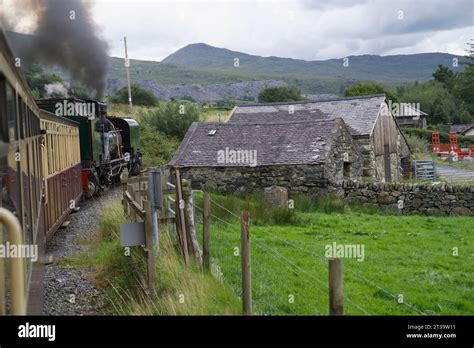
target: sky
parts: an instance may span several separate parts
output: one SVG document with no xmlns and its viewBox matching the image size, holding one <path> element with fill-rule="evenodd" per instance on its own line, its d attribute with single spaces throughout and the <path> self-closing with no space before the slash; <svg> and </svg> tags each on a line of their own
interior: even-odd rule
<svg viewBox="0 0 474 348">
<path fill-rule="evenodd" d="M 123 36 L 127 36 L 129 56 L 134 59 L 161 60 L 175 51 L 191 43 L 203 42 L 210 45 L 262 56 L 275 56 L 309 60 L 316 60 L 346 57 L 352 55 L 373 54 L 384 55 L 441 52 L 463 55 L 470 40 L 474 38 L 474 0 L 294 0 L 290 1 L 268 0 L 216 0 L 212 1 L 198 0 L 85 0 L 93 6 L 93 15 L 99 32 L 109 43 L 110 55 L 124 57 Z"/>
</svg>

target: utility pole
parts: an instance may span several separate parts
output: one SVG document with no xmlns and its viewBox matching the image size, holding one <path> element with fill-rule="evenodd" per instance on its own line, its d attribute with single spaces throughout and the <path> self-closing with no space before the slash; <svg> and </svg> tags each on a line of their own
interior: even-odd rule
<svg viewBox="0 0 474 348">
<path fill-rule="evenodd" d="M 129 108 L 129 112 L 132 113 L 132 99 L 131 92 L 130 73 L 130 69 L 129 71 L 130 66 L 130 62 L 128 58 L 127 44 L 126 37 L 124 37 L 125 55 L 125 61 L 124 66 L 125 64 L 127 74 L 128 92 Z"/>
</svg>

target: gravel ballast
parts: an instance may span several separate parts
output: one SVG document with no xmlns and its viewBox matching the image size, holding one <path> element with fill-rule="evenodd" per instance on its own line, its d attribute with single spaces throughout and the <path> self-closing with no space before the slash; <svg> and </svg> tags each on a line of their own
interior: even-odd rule
<svg viewBox="0 0 474 348">
<path fill-rule="evenodd" d="M 121 194 L 120 187 L 115 187 L 98 197 L 85 201 L 80 204 L 81 209 L 77 212 L 70 215 L 68 219 L 70 223 L 67 228 L 59 229 L 47 244 L 47 255 L 54 255 L 54 263 L 47 265 L 45 270 L 44 289 L 44 300 L 43 315 L 103 315 L 104 297 L 103 293 L 87 280 L 91 271 L 74 269 L 70 266 L 58 263 L 59 261 L 66 260 L 83 251 L 84 247 L 78 244 L 77 240 L 92 238 L 98 231 L 98 216 L 101 209 L 109 203 L 120 198 Z"/>
</svg>

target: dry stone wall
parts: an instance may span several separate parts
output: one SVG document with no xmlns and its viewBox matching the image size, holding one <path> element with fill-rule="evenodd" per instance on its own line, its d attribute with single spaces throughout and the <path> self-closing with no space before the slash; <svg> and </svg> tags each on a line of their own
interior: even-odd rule
<svg viewBox="0 0 474 348">
<path fill-rule="evenodd" d="M 394 183 L 386 184 L 349 181 L 344 181 L 336 184 L 332 184 L 331 191 L 344 198 L 349 201 L 358 202 L 366 206 L 377 207 L 381 209 L 405 214 L 416 213 L 422 213 L 431 215 L 474 216 L 474 186 L 470 186 L 452 185 L 444 183 L 436 184 L 410 184 Z"/>
</svg>

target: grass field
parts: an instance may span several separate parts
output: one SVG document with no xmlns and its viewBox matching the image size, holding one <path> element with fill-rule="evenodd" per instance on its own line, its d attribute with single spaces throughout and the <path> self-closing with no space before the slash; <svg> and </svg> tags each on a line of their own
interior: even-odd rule
<svg viewBox="0 0 474 348">
<path fill-rule="evenodd" d="M 308 202 L 296 203 L 292 224 L 285 225 L 284 220 L 279 224 L 265 222 L 260 203 L 247 203 L 242 199 L 214 195 L 213 199 L 234 212 L 247 208 L 255 218 L 251 227 L 252 281 L 254 311 L 259 314 L 284 315 L 288 314 L 309 315 L 328 315 L 327 279 L 328 269 L 324 246 L 334 243 L 364 245 L 365 258 L 361 263 L 355 259 L 344 259 L 344 278 L 345 314 L 350 315 L 465 315 L 474 313 L 474 276 L 473 272 L 474 250 L 474 219 L 467 217 L 440 217 L 381 215 L 337 204 L 332 206 L 308 206 Z M 240 257 L 236 254 L 240 245 L 240 230 L 237 218 L 214 204 L 210 207 L 214 216 L 211 225 L 211 255 L 215 264 L 213 270 L 214 274 L 222 272 L 223 279 L 232 286 L 236 294 L 240 295 Z M 453 248 L 457 248 L 458 256 L 453 256 Z M 398 303 L 402 295 L 404 303 Z"/>
</svg>

